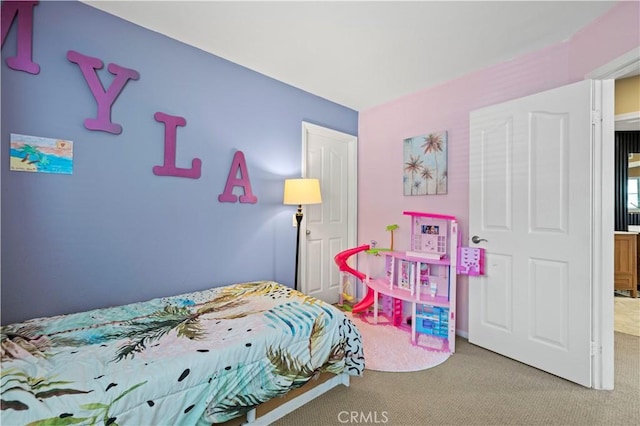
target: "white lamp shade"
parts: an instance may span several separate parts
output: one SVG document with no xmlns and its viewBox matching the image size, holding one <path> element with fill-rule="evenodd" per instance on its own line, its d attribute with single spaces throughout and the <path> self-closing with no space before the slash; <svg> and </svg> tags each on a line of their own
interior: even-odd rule
<svg viewBox="0 0 640 426">
<path fill-rule="evenodd" d="M 318 204 L 322 202 L 319 180 L 312 178 L 302 178 L 300 179 L 285 179 L 284 188 L 283 204 L 291 205 Z"/>
</svg>

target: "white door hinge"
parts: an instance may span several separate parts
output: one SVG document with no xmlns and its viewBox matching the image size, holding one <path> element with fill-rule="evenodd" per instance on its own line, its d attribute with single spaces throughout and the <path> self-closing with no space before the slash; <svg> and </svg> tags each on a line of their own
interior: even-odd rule
<svg viewBox="0 0 640 426">
<path fill-rule="evenodd" d="M 591 342 L 590 349 L 590 355 L 592 356 L 594 356 L 598 355 L 598 345 L 595 343 L 597 342 Z"/>
<path fill-rule="evenodd" d="M 601 110 L 592 110 L 591 113 L 591 124 L 599 124 L 602 120 Z"/>
</svg>

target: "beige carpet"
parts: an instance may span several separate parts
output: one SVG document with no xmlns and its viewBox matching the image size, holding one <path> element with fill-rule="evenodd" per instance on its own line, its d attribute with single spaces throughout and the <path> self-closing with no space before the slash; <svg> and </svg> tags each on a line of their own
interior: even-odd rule
<svg viewBox="0 0 640 426">
<path fill-rule="evenodd" d="M 615 313 L 614 330 L 620 332 L 636 336 L 640 336 L 640 298 L 633 298 L 621 296 L 616 296 L 614 299 L 614 315 Z"/>
<path fill-rule="evenodd" d="M 464 338 L 458 338 L 456 352 L 445 362 L 431 369 L 409 373 L 392 373 L 365 371 L 363 378 L 353 378 L 349 388 L 339 386 L 273 424 L 280 426 L 366 424 L 379 424 L 405 426 L 421 425 L 527 425 L 628 426 L 640 424 L 640 337 L 615 332 L 615 391 L 599 391 L 588 389 L 470 344 Z"/>
</svg>

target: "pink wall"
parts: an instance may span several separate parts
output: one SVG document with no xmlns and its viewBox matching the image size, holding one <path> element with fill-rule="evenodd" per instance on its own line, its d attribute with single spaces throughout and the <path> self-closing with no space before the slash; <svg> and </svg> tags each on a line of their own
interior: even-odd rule
<svg viewBox="0 0 640 426">
<path fill-rule="evenodd" d="M 395 233 L 395 248 L 402 251 L 408 249 L 409 218 L 401 213 L 406 210 L 431 212 L 454 215 L 459 219 L 464 244 L 468 244 L 468 184 L 469 112 L 478 108 L 539 92 L 581 80 L 589 72 L 640 45 L 639 28 L 639 2 L 621 2 L 595 21 L 577 33 L 568 41 L 545 48 L 399 99 L 361 112 L 359 117 L 358 226 L 358 239 L 361 244 L 375 239 L 381 247 L 388 247 L 390 238 L 385 226 L 396 223 L 401 227 Z M 402 139 L 442 130 L 448 131 L 448 166 L 449 180 L 448 195 L 403 196 L 402 177 Z M 457 329 L 465 334 L 468 330 L 468 278 L 460 274 L 458 278 L 457 297 Z"/>
</svg>

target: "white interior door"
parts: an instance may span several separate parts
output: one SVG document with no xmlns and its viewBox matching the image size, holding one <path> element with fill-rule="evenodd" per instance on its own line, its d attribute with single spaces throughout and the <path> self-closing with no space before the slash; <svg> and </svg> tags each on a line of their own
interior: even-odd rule
<svg viewBox="0 0 640 426">
<path fill-rule="evenodd" d="M 594 204 L 601 201 L 594 189 L 598 175 L 600 157 L 594 147 L 602 144 L 593 128 L 601 117 L 594 106 L 595 92 L 601 83 L 588 80 L 474 111 L 470 114 L 470 211 L 469 234 L 487 240 L 473 245 L 485 248 L 485 276 L 469 278 L 469 342 L 588 387 L 592 386 L 592 355 L 597 351 L 592 336 L 592 301 L 594 273 L 602 260 L 594 256 L 594 245 L 601 234 L 594 225 L 599 221 L 594 215 Z"/>
<path fill-rule="evenodd" d="M 330 303 L 338 302 L 340 290 L 340 274 L 333 257 L 339 252 L 355 245 L 356 241 L 356 203 L 357 199 L 356 188 L 356 151 L 357 137 L 308 123 L 303 123 L 303 177 L 320 179 L 323 204 L 304 206 L 304 221 L 301 231 L 301 291 Z"/>
</svg>

